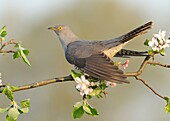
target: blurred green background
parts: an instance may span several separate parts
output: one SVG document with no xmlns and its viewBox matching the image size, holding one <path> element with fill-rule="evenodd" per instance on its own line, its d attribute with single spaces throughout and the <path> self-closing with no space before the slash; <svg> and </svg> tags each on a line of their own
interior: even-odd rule
<svg viewBox="0 0 170 121">
<path fill-rule="evenodd" d="M 147 34 L 134 40 L 124 48 L 132 48 L 136 50 L 145 50 L 149 49 L 142 44 L 146 38 L 150 39 L 154 33 L 156 33 L 161 29 L 167 31 L 167 36 L 170 36 L 170 8 L 169 10 L 170 0 L 87 0 L 12 0 L 0 0 L 0 28 L 7 24 L 8 37 L 7 35 L 6 40 L 15 39 L 18 41 L 22 41 L 22 45 L 31 51 L 28 57 L 33 67 L 29 67 L 20 60 L 12 60 L 12 55 L 8 54 L 4 56 L 0 55 L 0 71 L 2 74 L 3 83 L 11 83 L 11 85 L 23 85 L 55 77 L 61 77 L 69 74 L 72 66 L 68 64 L 64 57 L 63 51 L 57 36 L 51 31 L 46 30 L 49 27 L 58 24 L 65 24 L 71 27 L 74 32 L 83 39 L 94 40 L 111 39 L 127 32 L 151 20 L 155 23 L 154 28 Z M 83 116 L 79 121 L 114 121 L 166 121 L 170 120 L 170 115 L 165 113 L 164 110 L 165 102 L 154 94 L 140 82 L 135 80 L 134 78 L 129 78 L 131 84 L 118 85 L 117 87 L 108 89 L 109 96 L 100 100 L 96 99 L 91 100 L 90 103 L 97 108 L 100 114 L 98 117 Z M 73 121 L 71 114 L 74 103 L 81 100 L 81 97 L 75 89 L 75 83 L 71 82 L 67 82 L 65 83 L 58 83 L 38 88 L 15 93 L 15 100 L 19 101 L 26 98 L 31 98 L 31 106 L 29 114 L 23 115 L 19 117 L 19 121 Z M 170 83 L 170 70 L 164 68 L 148 66 L 141 76 L 147 80 L 150 85 L 162 95 L 170 95 L 170 91 L 169 87 Z M 130 59 L 130 67 L 125 71 L 135 71 L 138 69 L 143 58 Z M 167 49 L 167 56 L 163 57 L 157 56 L 156 60 L 165 63 L 170 64 L 170 49 Z M 9 102 L 4 95 L 0 95 L 0 107 L 6 107 Z M 0 113 L 0 121 L 5 121 L 5 115 Z"/>
</svg>

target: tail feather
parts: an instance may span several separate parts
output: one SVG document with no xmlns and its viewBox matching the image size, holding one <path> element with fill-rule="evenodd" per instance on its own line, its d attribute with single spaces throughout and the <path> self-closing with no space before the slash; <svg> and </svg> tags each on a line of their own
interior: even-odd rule
<svg viewBox="0 0 170 121">
<path fill-rule="evenodd" d="M 147 23 L 129 32 L 128 33 L 121 36 L 117 38 L 109 40 L 104 41 L 103 44 L 104 44 L 106 48 L 104 49 L 110 49 L 111 48 L 119 45 L 129 41 L 134 38 L 147 32 L 152 28 L 153 24 L 153 22 L 151 21 Z"/>
<path fill-rule="evenodd" d="M 134 57 L 138 56 L 136 57 L 143 56 L 148 56 L 148 52 L 147 51 L 141 52 L 132 50 L 122 49 L 118 52 L 117 52 L 115 56 L 113 57 L 118 57 L 129 58 L 131 56 L 136 56 Z"/>
</svg>

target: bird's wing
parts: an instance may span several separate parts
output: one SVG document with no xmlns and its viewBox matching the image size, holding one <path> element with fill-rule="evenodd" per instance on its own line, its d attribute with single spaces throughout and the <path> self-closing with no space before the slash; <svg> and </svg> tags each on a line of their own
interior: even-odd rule
<svg viewBox="0 0 170 121">
<path fill-rule="evenodd" d="M 71 60 L 75 60 L 71 62 L 73 63 L 71 64 L 73 64 L 82 70 L 87 74 L 95 78 L 102 80 L 104 80 L 117 83 L 129 83 L 129 81 L 128 81 L 126 76 L 124 74 L 122 70 L 121 70 L 116 66 L 114 64 L 108 57 L 107 59 L 107 56 L 101 53 L 99 54 L 91 55 L 90 57 L 84 58 L 75 58 Z"/>
<path fill-rule="evenodd" d="M 85 67 L 83 69 L 85 72 L 86 73 L 93 77 L 103 80 L 104 80 L 117 83 L 129 83 L 129 81 L 128 81 L 126 76 L 124 74 L 122 70 L 121 70 L 116 66 L 114 64 L 107 56 L 102 53 L 98 54 L 96 54 L 89 57 L 85 59 Z"/>
</svg>

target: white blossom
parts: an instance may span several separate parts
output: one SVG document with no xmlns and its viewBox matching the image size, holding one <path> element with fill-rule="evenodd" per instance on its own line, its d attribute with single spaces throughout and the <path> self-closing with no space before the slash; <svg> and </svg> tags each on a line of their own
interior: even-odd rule
<svg viewBox="0 0 170 121">
<path fill-rule="evenodd" d="M 162 49 L 166 49 L 165 48 L 170 46 L 170 40 L 169 39 L 165 39 L 165 37 L 166 31 L 161 31 L 161 30 L 157 33 L 159 34 L 154 34 L 151 41 L 148 42 L 148 44 L 152 49 L 153 51 L 157 51 L 158 52 L 162 50 Z"/>
<path fill-rule="evenodd" d="M 75 82 L 77 83 L 76 88 L 77 89 L 80 91 L 80 95 L 84 96 L 82 95 L 86 94 L 87 95 L 91 93 L 93 90 L 94 89 L 88 87 L 91 86 L 91 83 L 86 79 L 84 75 L 83 74 L 80 78 L 78 77 L 75 78 Z"/>
</svg>

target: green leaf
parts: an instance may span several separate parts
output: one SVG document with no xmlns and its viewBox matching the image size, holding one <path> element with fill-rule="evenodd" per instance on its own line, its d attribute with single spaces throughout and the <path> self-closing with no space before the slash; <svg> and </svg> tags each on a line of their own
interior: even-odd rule
<svg viewBox="0 0 170 121">
<path fill-rule="evenodd" d="M 14 96 L 9 84 L 3 89 L 2 93 L 6 95 L 8 98 L 8 100 L 9 98 L 12 102 L 14 98 Z"/>
<path fill-rule="evenodd" d="M 72 114 L 72 116 L 74 119 L 81 118 L 83 116 L 84 112 L 83 106 L 79 106 L 81 107 L 74 107 Z"/>
<path fill-rule="evenodd" d="M 81 74 L 77 72 L 76 72 L 73 70 L 71 70 L 71 74 L 74 80 L 76 79 L 74 78 L 81 77 Z"/>
<path fill-rule="evenodd" d="M 6 30 L 6 25 L 0 30 L 0 34 L 4 31 Z"/>
<path fill-rule="evenodd" d="M 26 56 L 27 55 L 29 54 L 29 50 L 25 50 L 27 49 L 23 50 L 23 52 Z"/>
<path fill-rule="evenodd" d="M 99 114 L 97 111 L 97 110 L 87 103 L 88 108 L 90 109 L 91 113 L 87 113 L 86 111 L 86 113 L 93 116 L 98 116 Z"/>
<path fill-rule="evenodd" d="M 6 108 L 0 108 L 0 113 L 4 113 L 8 111 L 10 107 Z"/>
<path fill-rule="evenodd" d="M 89 95 L 94 96 L 95 96 L 99 95 L 102 91 L 100 87 L 98 87 L 92 91 Z"/>
<path fill-rule="evenodd" d="M 162 49 L 160 52 L 161 55 L 163 56 L 167 55 L 165 53 L 165 49 Z"/>
<path fill-rule="evenodd" d="M 29 109 L 27 108 L 21 108 L 17 110 L 21 113 L 20 114 L 24 113 L 28 113 L 29 111 Z"/>
<path fill-rule="evenodd" d="M 23 51 L 24 50 L 19 50 L 19 52 L 23 60 L 27 65 L 31 66 L 31 65 Z"/>
<path fill-rule="evenodd" d="M 146 41 L 145 40 L 144 45 L 149 46 L 148 44 L 149 40 L 147 38 Z"/>
<path fill-rule="evenodd" d="M 13 107 L 14 108 L 11 108 L 9 109 L 6 119 L 7 117 L 7 121 L 16 121 L 17 120 L 20 113 L 19 113 L 18 109 Z"/>
<path fill-rule="evenodd" d="M 26 99 L 28 100 L 24 100 L 20 102 L 21 106 L 21 108 L 26 108 L 30 107 L 30 99 Z"/>
<path fill-rule="evenodd" d="M 75 103 L 74 108 L 78 108 L 82 106 L 83 105 L 83 101 L 79 101 L 81 102 L 76 102 L 76 105 Z"/>
<path fill-rule="evenodd" d="M 16 43 L 14 47 L 18 49 L 20 44 L 20 42 L 18 43 Z"/>
<path fill-rule="evenodd" d="M 11 87 L 12 92 L 13 91 L 18 89 L 20 87 L 12 86 Z"/>
<path fill-rule="evenodd" d="M 86 103 L 84 106 L 83 104 L 83 109 L 87 114 L 91 115 L 92 113 L 88 105 Z"/>
<path fill-rule="evenodd" d="M 14 46 L 18 49 L 17 50 L 14 54 L 13 57 L 15 59 L 21 57 L 26 64 L 30 66 L 31 66 L 31 65 L 26 56 L 27 55 L 29 54 L 29 50 L 26 49 L 22 47 L 20 43 L 18 43 Z"/>
<path fill-rule="evenodd" d="M 169 100 L 169 98 L 168 97 L 164 97 L 164 100 L 168 102 Z"/>
<path fill-rule="evenodd" d="M 13 55 L 13 59 L 19 58 L 21 56 L 19 52 L 20 51 L 16 51 Z"/>
<path fill-rule="evenodd" d="M 168 97 L 164 97 L 164 99 L 165 99 L 167 103 L 165 107 L 166 108 L 164 108 L 166 113 L 170 113 L 170 99 Z"/>
<path fill-rule="evenodd" d="M 103 98 L 103 95 L 102 97 L 101 93 L 95 96 L 98 98 Z"/>
<path fill-rule="evenodd" d="M 165 107 L 165 111 L 166 113 L 170 113 L 170 100 Z"/>
<path fill-rule="evenodd" d="M 86 99 L 91 99 L 93 97 L 90 95 L 86 95 Z"/>
<path fill-rule="evenodd" d="M 104 90 L 107 88 L 107 87 L 106 83 L 101 83 L 100 86 L 101 89 Z"/>
<path fill-rule="evenodd" d="M 7 31 L 3 31 L 1 34 L 1 37 L 5 37 L 7 35 Z"/>
<path fill-rule="evenodd" d="M 148 50 L 148 54 L 150 55 L 154 54 L 154 51 L 152 50 Z"/>
</svg>

